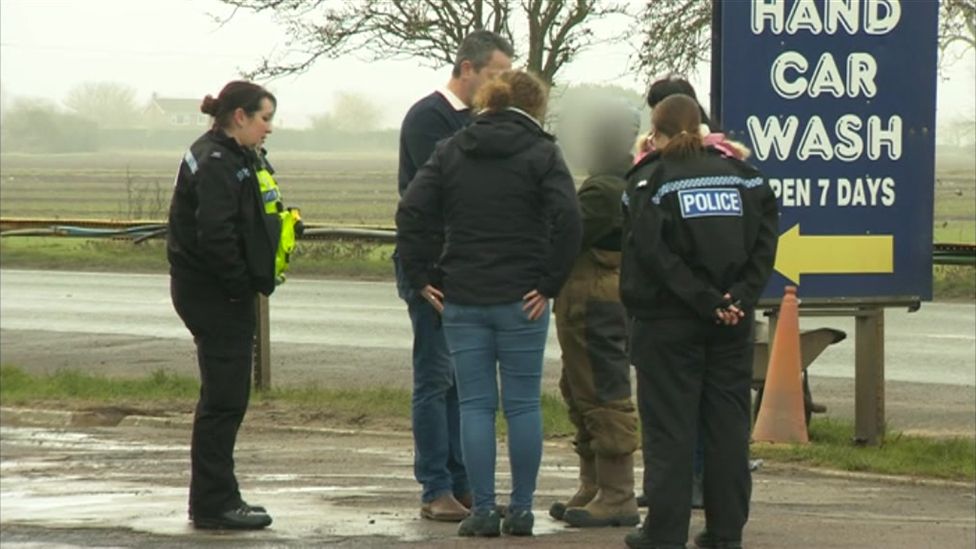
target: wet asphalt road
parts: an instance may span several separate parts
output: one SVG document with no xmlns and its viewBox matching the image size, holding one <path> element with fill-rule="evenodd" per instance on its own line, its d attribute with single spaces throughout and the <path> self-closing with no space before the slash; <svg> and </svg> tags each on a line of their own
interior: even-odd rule
<svg viewBox="0 0 976 549">
<path fill-rule="evenodd" d="M 621 547 L 622 529 L 567 531 L 544 515 L 550 503 L 571 494 L 577 470 L 566 440 L 547 443 L 537 502 L 538 537 L 527 540 L 461 540 L 454 535 L 455 526 L 418 520 L 409 433 L 355 433 L 281 429 L 253 413 L 242 430 L 237 461 L 246 497 L 271 508 L 277 522 L 266 532 L 239 534 L 198 533 L 189 528 L 184 516 L 188 462 L 188 420 L 165 428 L 140 425 L 69 429 L 23 426 L 5 419 L 0 434 L 0 545 L 17 549 L 96 547 L 560 547 Z M 171 307 L 165 276 L 4 270 L 0 271 L 0 362 L 39 372 L 70 368 L 121 376 L 141 376 L 160 368 L 195 375 L 193 344 Z M 755 475 L 754 504 L 746 539 L 749 547 L 972 547 L 976 541 L 976 505 L 972 485 L 894 482 L 877 478 L 839 477 L 768 466 Z M 273 382 L 282 384 L 410 386 L 409 327 L 405 309 L 390 284 L 321 280 L 291 280 L 272 299 Z M 886 313 L 887 406 L 889 423 L 900 430 L 973 436 L 976 411 L 976 353 L 974 304 L 925 304 L 918 314 L 893 309 Z M 811 369 L 814 398 L 828 405 L 830 417 L 850 418 L 853 414 L 853 326 L 849 319 L 802 319 L 804 327 L 831 326 L 846 330 L 850 338 L 824 352 Z M 546 387 L 553 391 L 558 374 L 558 350 L 553 333 L 547 350 Z M 505 449 L 499 448 L 500 484 L 506 485 Z M 694 514 L 691 534 L 701 527 L 702 515 Z"/>
<path fill-rule="evenodd" d="M 0 329 L 7 331 L 46 331 L 67 334 L 109 334 L 187 340 L 189 336 L 169 304 L 168 276 L 154 275 L 5 270 L 0 271 Z M 297 344 L 409 350 L 412 338 L 406 310 L 389 282 L 292 279 L 273 294 L 271 309 L 271 337 L 274 346 L 280 347 Z M 920 311 L 912 314 L 902 309 L 886 310 L 886 380 L 976 386 L 976 304 L 925 303 Z M 848 339 L 826 350 L 816 362 L 815 370 L 818 375 L 853 378 L 853 318 L 801 318 L 801 327 L 829 326 L 848 331 Z M 553 327 L 547 349 L 547 358 L 558 359 L 559 352 Z"/>
<path fill-rule="evenodd" d="M 15 426 L 8 416 L 0 430 L 0 508 L 0 544 L 6 549 L 101 547 L 235 547 L 466 548 L 528 547 L 546 549 L 621 547 L 626 528 L 568 529 L 545 514 L 550 504 L 573 494 L 577 471 L 568 440 L 547 441 L 535 499 L 536 537 L 477 540 L 457 538 L 455 524 L 421 520 L 418 516 L 417 486 L 412 477 L 412 443 L 409 433 L 351 432 L 321 429 L 286 429 L 259 413 L 250 414 L 240 435 L 235 459 L 243 494 L 250 502 L 265 505 L 274 518 L 272 527 L 263 532 L 219 533 L 193 531 L 186 519 L 189 417 L 165 426 L 126 419 L 120 426 L 68 429 Z M 976 501 L 971 484 L 897 482 L 877 477 L 827 474 L 766 465 L 753 475 L 752 507 L 745 542 L 752 549 L 791 547 L 970 548 L 976 543 Z M 498 446 L 498 501 L 505 504 L 510 481 L 504 444 Z M 703 526 L 703 512 L 692 514 L 691 536 Z"/>
<path fill-rule="evenodd" d="M 167 369 L 189 376 L 196 376 L 193 343 L 170 305 L 167 276 L 130 274 L 0 270 L 0 362 L 43 373 L 69 367 L 114 376 L 143 376 L 157 369 Z M 298 279 L 281 286 L 271 299 L 272 383 L 285 385 L 376 386 L 409 387 L 412 380 L 409 353 L 411 335 L 406 310 L 390 282 Z M 917 313 L 894 308 L 886 310 L 886 404 L 889 426 L 901 431 L 974 436 L 976 427 L 976 303 L 925 303 Z M 800 318 L 803 328 L 829 326 L 847 331 L 848 339 L 827 349 L 809 369 L 814 399 L 827 405 L 830 417 L 853 418 L 854 335 L 853 318 Z M 544 378 L 547 390 L 555 391 L 559 373 L 559 348 L 551 327 Z"/>
</svg>

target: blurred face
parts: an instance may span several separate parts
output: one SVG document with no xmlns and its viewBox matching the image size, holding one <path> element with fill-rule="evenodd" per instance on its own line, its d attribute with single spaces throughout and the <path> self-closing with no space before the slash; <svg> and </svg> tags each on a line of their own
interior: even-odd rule
<svg viewBox="0 0 976 549">
<path fill-rule="evenodd" d="M 486 65 L 479 70 L 475 71 L 472 64 L 467 60 L 462 63 L 462 71 L 461 78 L 465 85 L 466 97 L 461 98 L 466 104 L 470 105 L 474 96 L 484 83 L 505 71 L 510 70 L 512 66 L 511 58 L 499 50 L 495 50 Z"/>
<path fill-rule="evenodd" d="M 242 108 L 238 108 L 234 115 L 234 123 L 233 132 L 229 132 L 241 146 L 252 148 L 263 145 L 267 135 L 272 132 L 271 124 L 275 111 L 275 105 L 267 98 L 263 98 L 258 110 L 249 115 Z"/>
</svg>

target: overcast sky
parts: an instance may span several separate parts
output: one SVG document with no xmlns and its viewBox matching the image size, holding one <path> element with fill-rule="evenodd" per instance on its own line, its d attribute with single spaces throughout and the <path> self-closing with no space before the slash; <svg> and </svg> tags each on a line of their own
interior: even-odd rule
<svg viewBox="0 0 976 549">
<path fill-rule="evenodd" d="M 0 78 L 8 101 L 14 97 L 41 96 L 60 102 L 74 86 L 86 81 L 115 81 L 134 87 L 140 104 L 148 101 L 153 92 L 166 97 L 201 98 L 208 93 L 216 94 L 224 83 L 239 76 L 239 70 L 252 68 L 264 54 L 287 50 L 285 35 L 268 17 L 239 12 L 228 24 L 221 26 L 211 16 L 227 16 L 231 11 L 216 0 L 0 0 Z M 450 68 L 431 69 L 419 67 L 416 61 L 368 63 L 353 57 L 340 60 L 320 60 L 312 70 L 300 76 L 282 78 L 268 84 L 279 98 L 278 125 L 294 127 L 305 126 L 308 115 L 330 111 L 336 92 L 359 92 L 383 107 L 383 126 L 397 127 L 409 104 L 447 80 Z M 580 57 L 559 74 L 560 81 L 572 83 L 611 83 L 641 91 L 647 86 L 643 77 L 628 73 L 629 44 L 601 47 Z M 976 55 L 971 51 L 948 72 L 953 79 L 940 82 L 940 118 L 952 113 L 973 117 L 976 92 Z M 696 84 L 704 87 L 703 75 Z"/>
<path fill-rule="evenodd" d="M 225 16 L 233 11 L 216 0 L 0 0 L 0 78 L 8 96 L 44 96 L 61 102 L 71 88 L 83 81 L 118 81 L 136 88 L 140 101 L 147 101 L 154 91 L 166 97 L 202 98 L 206 93 L 216 94 L 224 83 L 239 76 L 239 69 L 253 68 L 263 55 L 287 50 L 286 36 L 267 16 L 240 12 L 224 27 L 213 21 L 212 15 Z M 416 100 L 447 81 L 451 68 L 434 69 L 421 67 L 414 61 L 368 63 L 357 58 L 336 60 L 321 59 L 311 71 L 299 76 L 281 78 L 269 84 L 279 99 L 278 125 L 303 126 L 307 115 L 328 111 L 337 92 L 349 91 L 363 94 L 384 107 L 383 125 L 397 127 L 405 111 Z M 640 90 L 645 86 L 636 77 L 625 77 L 630 48 L 624 46 L 598 52 L 604 58 L 596 60 L 593 54 L 561 75 L 564 80 L 615 83 Z"/>
</svg>

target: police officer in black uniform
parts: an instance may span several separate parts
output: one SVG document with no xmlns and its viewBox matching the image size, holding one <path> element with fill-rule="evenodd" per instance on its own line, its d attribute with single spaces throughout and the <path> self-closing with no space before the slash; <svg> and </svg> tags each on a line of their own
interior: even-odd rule
<svg viewBox="0 0 976 549">
<path fill-rule="evenodd" d="M 171 293 L 175 309 L 195 338 L 202 387 L 193 423 L 189 512 L 195 527 L 205 529 L 261 529 L 273 522 L 263 507 L 247 505 L 242 498 L 234 472 L 233 452 L 238 431 L 249 401 L 253 340 L 256 319 L 255 298 L 258 292 L 270 296 L 275 286 L 275 256 L 280 228 L 279 215 L 265 213 L 256 173 L 261 166 L 259 149 L 270 130 L 277 99 L 259 85 L 243 81 L 227 83 L 216 99 L 209 95 L 203 100 L 201 111 L 214 117 L 214 127 L 194 142 L 181 161 L 170 210 L 167 249 L 171 275 Z"/>
<path fill-rule="evenodd" d="M 756 168 L 701 143 L 699 103 L 682 93 L 668 97 L 656 106 L 652 115 L 655 151 L 640 161 L 628 174 L 628 189 L 624 196 L 624 236 L 621 282 L 622 299 L 632 319 L 631 360 L 636 365 L 642 427 L 648 434 L 650 449 L 644 452 L 649 513 L 641 528 L 625 537 L 631 548 L 685 548 L 690 512 L 692 454 L 700 415 L 705 439 L 704 498 L 706 527 L 694 540 L 698 547 L 741 548 L 742 530 L 748 518 L 751 483 L 748 458 L 753 309 L 773 268 L 778 233 L 777 202 L 771 189 Z"/>
</svg>

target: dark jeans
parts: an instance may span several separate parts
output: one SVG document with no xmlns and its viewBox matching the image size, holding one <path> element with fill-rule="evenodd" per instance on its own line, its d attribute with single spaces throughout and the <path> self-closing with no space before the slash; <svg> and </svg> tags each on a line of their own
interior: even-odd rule
<svg viewBox="0 0 976 549">
<path fill-rule="evenodd" d="M 233 455 L 237 434 L 249 402 L 253 341 L 255 326 L 255 305 L 253 296 L 231 303 L 217 286 L 172 278 L 171 293 L 175 309 L 193 336 L 196 344 L 201 383 L 200 394 L 195 413 L 191 443 L 191 474 L 189 504 L 191 512 L 197 517 L 214 516 L 238 506 L 242 501 L 234 470 Z"/>
<path fill-rule="evenodd" d="M 398 261 L 394 259 L 398 293 L 407 304 L 414 335 L 412 361 L 413 367 L 412 424 L 415 446 L 414 471 L 416 480 L 422 485 L 422 502 L 429 502 L 445 494 L 466 495 L 470 492 L 462 454 L 460 435 L 460 415 L 453 363 L 449 354 L 439 314 L 431 305 L 408 285 Z"/>
<path fill-rule="evenodd" d="M 751 483 L 748 460 L 750 423 L 749 408 L 752 361 L 751 313 L 747 314 L 741 325 L 727 328 L 698 318 L 673 318 L 654 320 L 637 320 L 632 324 L 631 357 L 638 373 L 638 397 L 647 446 L 644 450 L 646 493 L 649 499 L 648 514 L 643 527 L 650 541 L 660 544 L 685 544 L 688 536 L 694 446 L 699 431 L 704 441 L 704 500 L 707 531 L 718 540 L 739 540 L 748 517 Z"/>
</svg>

